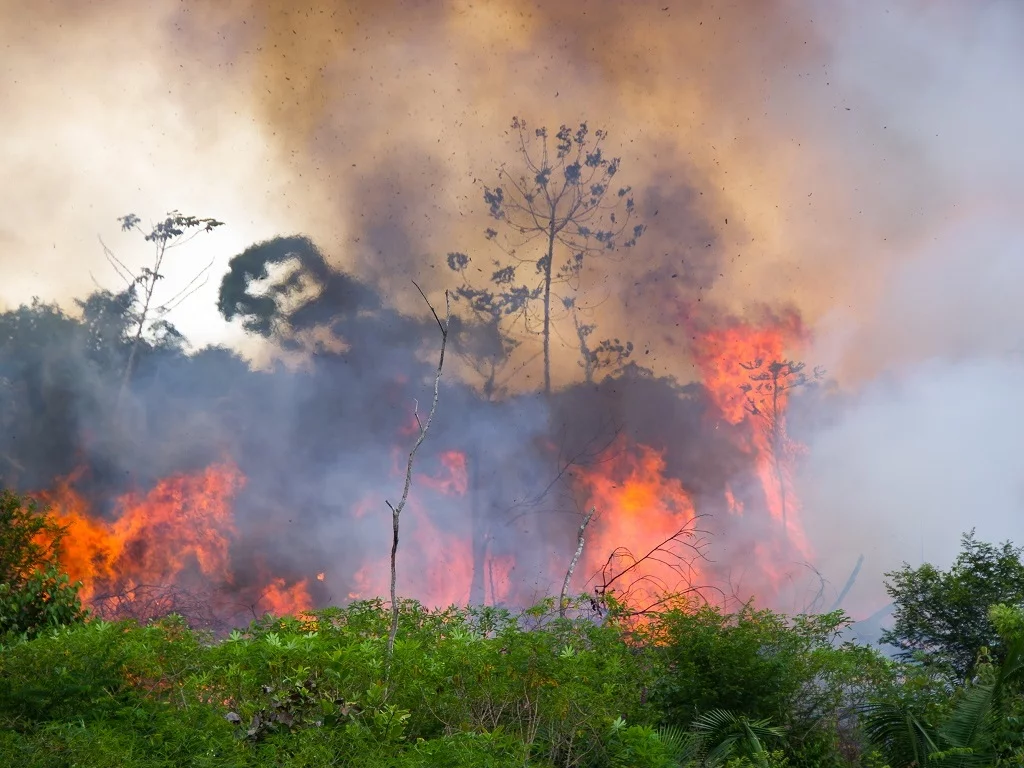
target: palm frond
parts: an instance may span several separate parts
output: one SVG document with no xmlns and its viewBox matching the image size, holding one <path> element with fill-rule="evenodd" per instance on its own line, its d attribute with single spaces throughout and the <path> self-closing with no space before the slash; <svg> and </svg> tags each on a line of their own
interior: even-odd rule
<svg viewBox="0 0 1024 768">
<path fill-rule="evenodd" d="M 693 731 L 701 736 L 705 746 L 709 747 L 704 758 L 707 765 L 718 765 L 735 756 L 755 757 L 766 753 L 763 742 L 784 738 L 784 732 L 781 728 L 770 725 L 770 719 L 764 719 L 753 721 L 746 717 L 723 709 L 714 709 L 704 713 L 697 717 L 691 726 Z"/>
<path fill-rule="evenodd" d="M 937 737 L 929 726 L 921 721 L 911 712 L 903 707 L 887 703 L 867 705 L 863 711 L 865 732 L 870 742 L 882 751 L 892 768 L 908 768 L 927 765 L 930 755 L 940 752 Z"/>
</svg>

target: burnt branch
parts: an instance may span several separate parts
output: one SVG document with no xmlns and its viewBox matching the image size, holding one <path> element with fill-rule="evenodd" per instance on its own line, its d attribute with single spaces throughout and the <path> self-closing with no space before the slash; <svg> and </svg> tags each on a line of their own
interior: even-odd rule
<svg viewBox="0 0 1024 768">
<path fill-rule="evenodd" d="M 624 618 L 633 618 L 649 614 L 681 595 L 694 594 L 703 595 L 708 590 L 721 591 L 713 587 L 696 583 L 699 572 L 695 565 L 698 560 L 707 561 L 705 540 L 697 535 L 705 532 L 694 527 L 698 518 L 694 518 L 638 558 L 628 547 L 619 547 L 612 551 L 598 573 L 591 580 L 596 580 L 594 605 L 599 613 L 606 613 L 611 602 L 625 608 Z M 674 583 L 669 583 L 666 579 L 644 571 L 648 565 L 663 565 L 663 570 L 678 577 Z"/>
</svg>

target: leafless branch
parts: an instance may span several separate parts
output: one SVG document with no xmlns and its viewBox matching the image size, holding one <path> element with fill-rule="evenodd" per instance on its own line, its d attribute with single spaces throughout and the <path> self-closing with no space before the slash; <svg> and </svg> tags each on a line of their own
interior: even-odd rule
<svg viewBox="0 0 1024 768">
<path fill-rule="evenodd" d="M 408 500 L 412 479 L 413 466 L 416 453 L 424 441 L 435 414 L 439 398 L 440 384 L 449 332 L 451 316 L 450 295 L 445 290 L 446 317 L 443 324 L 419 285 L 414 283 L 429 307 L 441 331 L 441 344 L 438 363 L 434 380 L 433 398 L 430 410 L 424 422 L 420 422 L 417 404 L 416 415 L 418 427 L 418 436 L 408 456 L 404 486 L 401 498 L 397 506 L 385 501 L 392 512 L 393 534 L 390 562 L 390 591 L 392 619 L 387 644 L 387 660 L 392 658 L 398 628 L 399 612 L 399 605 L 396 592 L 397 576 L 396 562 L 399 539 L 399 530 L 400 516 Z"/>
</svg>

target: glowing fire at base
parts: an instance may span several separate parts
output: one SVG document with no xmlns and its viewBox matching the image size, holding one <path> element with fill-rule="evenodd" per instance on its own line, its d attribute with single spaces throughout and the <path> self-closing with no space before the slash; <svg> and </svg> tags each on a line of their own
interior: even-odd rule
<svg viewBox="0 0 1024 768">
<path fill-rule="evenodd" d="M 577 580 L 579 590 L 589 578 L 588 588 L 612 592 L 635 608 L 642 609 L 656 603 L 665 592 L 686 592 L 700 587 L 701 566 L 694 529 L 696 514 L 689 495 L 678 479 L 665 476 L 665 462 L 661 453 L 642 445 L 630 445 L 620 438 L 591 467 L 575 474 L 580 490 L 599 514 L 588 529 L 586 549 Z"/>
<path fill-rule="evenodd" d="M 82 583 L 81 597 L 88 605 L 117 596 L 122 605 L 146 595 L 155 610 L 169 605 L 164 590 L 173 588 L 217 592 L 233 582 L 229 548 L 236 534 L 232 503 L 246 480 L 236 465 L 222 462 L 193 475 L 179 474 L 160 480 L 147 494 L 127 493 L 116 500 L 111 521 L 96 516 L 85 498 L 74 488 L 79 473 L 59 481 L 53 490 L 32 494 L 43 504 L 50 507 L 59 523 L 69 531 L 63 542 L 62 562 L 71 579 Z M 283 578 L 269 578 L 257 601 L 257 607 L 280 615 L 313 607 L 305 581 L 289 586 Z"/>
</svg>

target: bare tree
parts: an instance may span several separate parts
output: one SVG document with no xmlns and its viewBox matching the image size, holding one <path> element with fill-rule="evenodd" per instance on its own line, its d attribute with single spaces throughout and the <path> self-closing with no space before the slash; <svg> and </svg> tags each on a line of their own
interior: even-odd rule
<svg viewBox="0 0 1024 768">
<path fill-rule="evenodd" d="M 587 257 L 633 246 L 644 231 L 644 225 L 630 225 L 636 210 L 629 186 L 614 188 L 612 182 L 620 167 L 620 158 L 606 158 L 602 146 L 608 134 L 600 129 L 591 134 L 586 122 L 573 129 L 563 124 L 553 138 L 543 126 L 530 132 L 525 121 L 514 117 L 511 127 L 517 137 L 519 166 L 515 171 L 503 165 L 498 172 L 498 186 L 484 188 L 484 202 L 488 205 L 490 216 L 507 230 L 502 238 L 494 227 L 484 231 L 488 239 L 497 242 L 509 260 L 504 263 L 496 260 L 490 280 L 498 290 L 460 289 L 459 297 L 521 322 L 531 332 L 535 301 L 540 303 L 544 393 L 551 393 L 551 338 L 555 287 L 562 283 L 576 289 Z M 464 271 L 470 260 L 465 254 L 449 254 L 449 266 L 456 271 Z M 532 266 L 534 277 L 519 278 L 518 267 Z"/>
<path fill-rule="evenodd" d="M 392 513 L 393 535 L 390 559 L 390 574 L 391 624 L 387 644 L 387 659 L 391 659 L 397 634 L 399 617 L 399 605 L 396 592 L 397 576 L 397 552 L 399 541 L 400 516 L 408 500 L 412 479 L 413 466 L 416 453 L 424 441 L 436 411 L 439 398 L 441 379 L 449 332 L 451 314 L 449 292 L 445 292 L 446 317 L 443 323 L 419 286 L 414 283 L 430 309 L 441 332 L 441 344 L 438 364 L 436 370 L 432 403 L 425 421 L 421 421 L 417 404 L 414 414 L 418 428 L 418 435 L 408 456 L 407 466 L 402 497 L 396 505 L 386 502 Z"/>
<path fill-rule="evenodd" d="M 143 235 L 144 240 L 153 244 L 153 260 L 150 266 L 145 266 L 136 274 L 100 240 L 107 260 L 127 285 L 132 297 L 132 319 L 134 330 L 129 342 L 129 355 L 124 370 L 119 398 L 123 395 L 131 378 L 139 347 L 145 333 L 178 335 L 176 330 L 166 320 L 166 315 L 206 283 L 213 260 L 198 270 L 186 284 L 161 303 L 156 304 L 154 298 L 158 282 L 166 277 L 164 269 L 168 252 L 187 243 L 200 233 L 212 231 L 224 223 L 212 218 L 201 218 L 172 211 L 162 220 L 151 226 L 148 232 L 142 228 L 140 218 L 133 213 L 118 218 L 123 231 L 135 231 Z"/>
<path fill-rule="evenodd" d="M 782 459 L 788 445 L 785 415 L 785 393 L 789 390 L 823 379 L 825 370 L 817 366 L 810 375 L 805 372 L 805 363 L 790 360 L 766 362 L 760 359 L 739 364 L 750 373 L 750 383 L 743 384 L 741 388 L 746 394 L 748 411 L 754 416 L 762 419 L 768 435 L 775 477 L 779 490 L 783 529 L 788 532 L 787 505 L 787 492 Z"/>
</svg>

